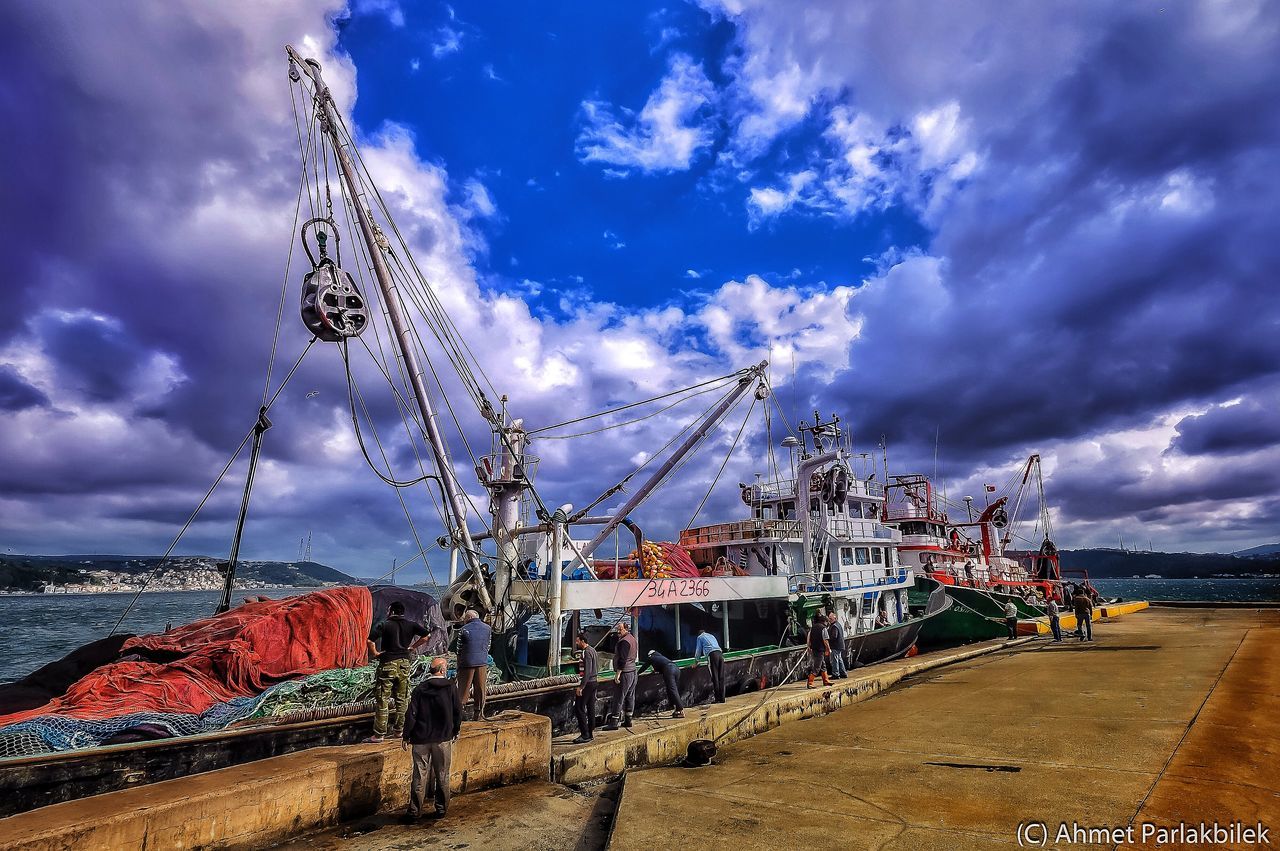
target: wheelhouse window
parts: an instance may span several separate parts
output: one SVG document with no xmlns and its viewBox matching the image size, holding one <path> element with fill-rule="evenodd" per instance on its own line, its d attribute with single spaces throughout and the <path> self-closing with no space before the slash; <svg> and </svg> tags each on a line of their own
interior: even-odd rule
<svg viewBox="0 0 1280 851">
<path fill-rule="evenodd" d="M 856 565 L 866 565 L 870 563 L 870 559 L 869 552 L 867 547 L 855 547 Z"/>
<path fill-rule="evenodd" d="M 883 553 L 882 548 L 874 547 L 870 549 L 872 564 L 883 564 Z"/>
<path fill-rule="evenodd" d="M 796 520 L 796 503 L 793 501 L 786 501 L 782 503 L 781 519 L 792 521 Z"/>
<path fill-rule="evenodd" d="M 853 566 L 854 562 L 853 547 L 840 547 L 840 562 L 843 567 Z"/>
</svg>

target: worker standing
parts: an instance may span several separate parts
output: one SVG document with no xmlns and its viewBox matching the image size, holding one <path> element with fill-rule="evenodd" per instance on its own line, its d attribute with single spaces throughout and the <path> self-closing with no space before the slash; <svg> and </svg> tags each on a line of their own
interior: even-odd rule
<svg viewBox="0 0 1280 851">
<path fill-rule="evenodd" d="M 834 611 L 829 611 L 827 616 L 828 622 L 827 632 L 831 654 L 829 658 L 828 671 L 832 679 L 847 679 L 847 671 L 845 659 L 845 633 L 839 619 Z"/>
<path fill-rule="evenodd" d="M 1003 613 L 1006 625 L 1008 629 L 1008 639 L 1011 640 L 1017 637 L 1017 632 L 1018 612 L 1016 606 L 1012 600 L 1007 600 L 1004 605 Z"/>
<path fill-rule="evenodd" d="M 392 734 L 398 735 L 404 726 L 409 696 L 409 684 L 414 652 L 428 640 L 429 632 L 423 625 L 404 617 L 405 607 L 403 602 L 395 601 L 389 605 L 387 618 L 370 631 L 367 645 L 370 658 L 377 659 L 374 690 L 376 704 L 373 735 L 363 741 L 370 743 L 382 743 L 390 725 Z"/>
<path fill-rule="evenodd" d="M 637 674 L 643 673 L 645 669 L 652 667 L 663 679 L 667 696 L 673 708 L 672 718 L 680 718 L 684 717 L 682 700 L 680 694 L 678 680 L 679 669 L 673 661 L 654 650 L 648 650 L 645 661 L 638 670 Z"/>
<path fill-rule="evenodd" d="M 1077 586 L 1076 594 L 1071 598 L 1077 622 L 1077 634 L 1081 641 L 1092 641 L 1092 623 L 1093 603 L 1091 598 L 1082 586 Z"/>
<path fill-rule="evenodd" d="M 447 678 L 447 660 L 441 656 L 430 661 L 429 677 L 416 687 L 410 699 L 403 732 L 403 748 L 411 748 L 413 769 L 409 806 L 403 821 L 411 824 L 420 817 L 428 794 L 433 798 L 435 816 L 440 819 L 446 815 L 451 793 L 451 750 L 460 733 L 462 708 L 456 682 Z"/>
<path fill-rule="evenodd" d="M 813 688 L 815 677 L 821 674 L 822 685 L 832 685 L 826 670 L 826 660 L 832 654 L 827 634 L 827 622 L 825 616 L 821 613 L 817 613 L 814 618 L 808 633 L 808 645 L 809 667 L 807 684 L 808 688 Z"/>
<path fill-rule="evenodd" d="M 593 741 L 598 669 L 598 659 L 596 650 L 588 641 L 585 633 L 579 632 L 576 637 L 575 644 L 582 656 L 579 668 L 579 680 L 575 693 L 575 711 L 580 731 L 579 737 L 573 741 L 578 744 Z"/>
<path fill-rule="evenodd" d="M 632 728 L 632 716 L 634 709 L 637 676 L 636 667 L 638 652 L 638 642 L 625 622 L 619 622 L 615 629 L 618 635 L 614 651 L 613 666 L 617 674 L 616 688 L 609 721 L 603 729 L 610 730 L 618 730 L 621 717 L 621 726 L 628 729 Z"/>
<path fill-rule="evenodd" d="M 723 670 L 723 652 L 716 638 L 704 628 L 699 630 L 696 641 L 694 661 L 695 667 L 704 655 L 708 661 L 709 671 L 712 682 L 713 698 L 715 703 L 725 703 L 725 684 Z"/>
<path fill-rule="evenodd" d="M 492 628 L 479 617 L 475 610 L 467 610 L 464 615 L 464 623 L 459 631 L 457 647 L 457 668 L 460 696 L 465 704 L 471 691 L 475 706 L 473 720 L 486 720 L 485 711 L 489 653 L 492 639 Z"/>
<path fill-rule="evenodd" d="M 1054 597 L 1050 596 L 1046 598 L 1045 609 L 1048 615 L 1054 642 L 1062 642 L 1062 637 L 1059 611 L 1059 607 Z"/>
</svg>

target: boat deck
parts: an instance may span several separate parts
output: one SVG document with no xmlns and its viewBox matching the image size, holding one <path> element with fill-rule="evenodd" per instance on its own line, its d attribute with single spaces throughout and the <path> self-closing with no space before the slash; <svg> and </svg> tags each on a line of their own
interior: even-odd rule
<svg viewBox="0 0 1280 851">
<path fill-rule="evenodd" d="M 1123 841 L 1054 843 L 1060 823 L 1124 828 L 1132 824 L 1139 841 L 1143 824 L 1261 822 L 1271 828 L 1270 844 L 1280 843 L 1280 609 L 1156 609 L 1094 625 L 1094 643 L 1037 641 L 1020 652 L 993 654 L 931 672 L 856 708 L 798 724 L 790 724 L 722 749 L 715 765 L 700 769 L 665 768 L 629 773 L 619 806 L 611 848 L 695 847 L 704 848 L 819 847 L 840 836 L 858 846 L 909 850 L 1016 846 L 1019 824 L 1045 824 L 1050 832 L 1047 847 L 1115 848 Z"/>
</svg>

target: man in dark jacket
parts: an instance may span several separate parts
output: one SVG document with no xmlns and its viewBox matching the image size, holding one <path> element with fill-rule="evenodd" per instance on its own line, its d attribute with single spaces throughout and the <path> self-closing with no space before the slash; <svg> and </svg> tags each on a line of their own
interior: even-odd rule
<svg viewBox="0 0 1280 851">
<path fill-rule="evenodd" d="M 455 682 L 447 678 L 447 659 L 437 657 L 431 661 L 428 678 L 416 687 L 411 695 L 403 733 L 403 747 L 412 747 L 413 773 L 409 804 L 405 820 L 411 822 L 421 817 L 426 795 L 430 793 L 433 797 L 436 817 L 443 817 L 446 813 L 450 798 L 450 769 L 452 744 L 459 735 L 462 716 L 461 700 Z"/>
<path fill-rule="evenodd" d="M 398 735 L 404 724 L 414 652 L 429 639 L 429 631 L 421 624 L 404 618 L 405 604 L 396 600 L 389 605 L 387 618 L 372 630 L 368 639 L 369 656 L 377 660 L 378 666 L 375 675 L 375 693 L 376 707 L 373 734 L 366 742 L 381 742 L 388 732 L 388 723 L 391 712 L 390 704 L 394 696 L 395 712 L 390 724 L 393 734 Z"/>
<path fill-rule="evenodd" d="M 1073 607 L 1077 622 L 1077 628 L 1076 633 L 1081 641 L 1092 641 L 1092 624 L 1093 602 L 1090 596 L 1082 586 L 1078 586 L 1075 595 L 1072 599 Z"/>
<path fill-rule="evenodd" d="M 831 685 L 826 669 L 826 661 L 830 655 L 831 651 L 827 634 L 827 622 L 825 617 L 820 611 L 814 617 L 808 633 L 807 641 L 809 666 L 807 682 L 808 688 L 813 688 L 815 677 L 820 674 L 823 685 Z"/>
<path fill-rule="evenodd" d="M 654 650 L 649 650 L 645 661 L 637 670 L 637 676 L 651 666 L 663 679 L 668 699 L 673 708 L 672 718 L 684 718 L 683 707 L 678 684 L 679 669 L 673 661 Z"/>
<path fill-rule="evenodd" d="M 488 673 L 488 660 L 492 636 L 492 631 L 475 610 L 467 610 L 464 615 L 463 624 L 459 632 L 457 646 L 457 668 L 460 693 L 464 703 L 470 691 L 475 703 L 474 720 L 485 720 L 485 704 Z"/>
<path fill-rule="evenodd" d="M 579 680 L 575 693 L 575 712 L 581 734 L 573 743 L 584 743 L 592 741 L 594 728 L 596 695 L 598 680 L 598 659 L 596 650 L 589 642 L 585 633 L 579 632 L 576 637 L 575 644 L 582 657 L 579 669 Z"/>
<path fill-rule="evenodd" d="M 625 621 L 618 623 L 615 629 L 618 636 L 615 646 L 613 661 L 613 668 L 617 672 L 616 687 L 609 723 L 602 729 L 617 731 L 621 717 L 621 726 L 630 729 L 632 725 L 632 716 L 634 709 L 636 683 L 637 679 L 636 664 L 638 653 L 638 643 Z"/>
<path fill-rule="evenodd" d="M 845 633 L 837 615 L 831 610 L 828 614 L 828 640 L 831 652 L 827 662 L 827 669 L 832 679 L 842 679 L 847 678 L 847 670 L 845 658 Z"/>
</svg>

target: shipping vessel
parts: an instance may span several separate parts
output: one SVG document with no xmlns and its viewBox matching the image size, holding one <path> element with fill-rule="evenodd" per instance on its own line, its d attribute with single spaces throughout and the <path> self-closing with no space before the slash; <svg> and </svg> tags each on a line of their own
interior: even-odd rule
<svg viewBox="0 0 1280 851">
<path fill-rule="evenodd" d="M 953 602 L 944 615 L 931 621 L 921 635 L 921 646 L 947 646 L 1005 636 L 1005 605 L 1012 602 L 1020 620 L 1046 617 L 1045 601 L 1053 599 L 1063 606 L 1065 599 L 1058 549 L 1052 538 L 1052 518 L 1045 499 L 1040 455 L 1032 453 L 1005 486 L 984 485 L 984 506 L 977 511 L 966 496 L 963 508 L 948 504 L 929 478 L 918 473 L 891 477 L 883 520 L 902 534 L 901 559 L 918 570 L 917 602 L 941 587 Z M 1025 535 L 1024 510 L 1029 509 L 1032 493 L 1037 503 L 1030 537 Z M 1039 545 L 1034 551 L 1017 551 L 1009 546 L 1017 539 Z M 964 520 L 952 515 L 957 509 L 965 512 Z"/>
</svg>

